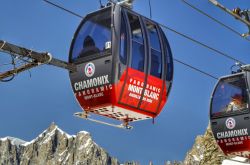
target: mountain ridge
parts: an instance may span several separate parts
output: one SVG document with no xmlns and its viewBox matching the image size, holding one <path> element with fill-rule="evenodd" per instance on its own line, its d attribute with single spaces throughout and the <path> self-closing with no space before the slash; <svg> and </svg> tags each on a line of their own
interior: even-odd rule
<svg viewBox="0 0 250 165">
<path fill-rule="evenodd" d="M 48 128 L 31 141 L 25 141 L 21 139 L 8 136 L 0 139 L 0 165 L 59 165 L 64 164 L 85 165 L 140 165 L 136 162 L 129 162 L 122 164 L 120 164 L 116 158 L 110 156 L 106 151 L 93 141 L 90 133 L 85 131 L 81 131 L 74 135 L 70 135 L 65 132 L 58 127 L 54 122 Z M 229 156 L 225 156 L 221 150 L 216 143 L 213 136 L 210 126 L 208 126 L 204 135 L 200 135 L 196 137 L 195 141 L 191 149 L 187 153 L 184 161 L 176 161 L 172 162 L 168 161 L 164 164 L 171 165 L 198 165 L 217 164 L 221 164 L 223 160 L 232 158 Z"/>
<path fill-rule="evenodd" d="M 112 157 L 102 148 L 95 143 L 89 133 L 85 131 L 78 132 L 77 135 L 70 135 L 63 131 L 53 122 L 49 127 L 34 139 L 28 142 L 18 138 L 10 137 L 0 138 L 0 164 L 8 164 L 15 165 L 24 164 L 22 165 L 31 164 L 42 165 L 47 164 L 51 165 L 66 164 L 86 164 L 90 165 L 94 164 L 103 165 L 118 165 L 119 163 L 117 159 Z"/>
</svg>

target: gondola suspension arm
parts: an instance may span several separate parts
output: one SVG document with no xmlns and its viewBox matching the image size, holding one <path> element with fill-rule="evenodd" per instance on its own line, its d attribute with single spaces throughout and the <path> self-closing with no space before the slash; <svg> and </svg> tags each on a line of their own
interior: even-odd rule
<svg viewBox="0 0 250 165">
<path fill-rule="evenodd" d="M 247 25 L 248 26 L 250 26 L 250 22 L 246 20 L 241 18 L 241 17 L 225 7 L 216 0 L 209 0 L 211 3 L 223 10 L 229 14 L 236 18 L 240 21 Z"/>
<path fill-rule="evenodd" d="M 133 5 L 132 7 L 134 0 L 119 0 L 115 1 L 113 0 L 109 0 L 109 2 L 116 4 L 122 5 L 128 7 L 129 8 L 133 8 Z"/>
<path fill-rule="evenodd" d="M 41 52 L 43 53 L 38 52 L 22 47 L 12 44 L 2 40 L 0 40 L 0 52 L 2 52 L 13 55 L 14 56 L 17 58 L 29 58 L 30 60 L 30 62 L 19 67 L 2 73 L 0 73 L 0 80 L 2 80 L 6 78 L 14 75 L 19 73 L 30 69 L 38 66 L 42 64 L 47 64 L 66 69 L 73 72 L 76 71 L 76 66 L 73 64 L 54 58 L 53 58 L 51 54 L 47 52 Z"/>
<path fill-rule="evenodd" d="M 244 19 L 239 15 L 235 13 L 221 4 L 216 0 L 209 0 L 209 2 L 210 2 L 214 5 L 218 7 L 229 14 L 236 18 L 238 20 L 247 25 L 249 29 L 249 32 L 241 35 L 243 36 L 241 37 L 246 37 L 250 35 L 250 21 L 246 19 Z"/>
</svg>

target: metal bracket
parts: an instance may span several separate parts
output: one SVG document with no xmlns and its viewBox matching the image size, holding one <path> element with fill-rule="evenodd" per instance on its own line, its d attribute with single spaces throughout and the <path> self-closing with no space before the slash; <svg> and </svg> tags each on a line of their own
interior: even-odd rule
<svg viewBox="0 0 250 165">
<path fill-rule="evenodd" d="M 245 65 L 241 66 L 241 69 L 244 71 L 250 71 L 250 64 Z"/>
<path fill-rule="evenodd" d="M 133 8 L 133 1 L 135 0 L 117 0 L 117 4 L 123 6 L 125 6 L 129 8 Z"/>
<path fill-rule="evenodd" d="M 248 33 L 243 33 L 241 36 L 245 38 L 249 37 L 250 36 L 250 32 L 246 32 Z"/>
<path fill-rule="evenodd" d="M 78 112 L 74 113 L 74 116 L 77 117 L 87 120 L 101 124 L 110 126 L 123 129 L 127 129 L 129 130 L 133 128 L 133 126 L 130 126 L 128 122 L 123 122 L 122 124 L 118 125 L 106 122 L 99 120 L 94 119 L 89 117 L 90 116 L 89 112 L 85 111 L 83 112 Z"/>
</svg>

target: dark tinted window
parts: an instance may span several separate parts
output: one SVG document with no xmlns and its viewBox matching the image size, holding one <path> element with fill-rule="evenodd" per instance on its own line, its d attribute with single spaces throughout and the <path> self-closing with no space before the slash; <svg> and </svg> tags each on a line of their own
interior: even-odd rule
<svg viewBox="0 0 250 165">
<path fill-rule="evenodd" d="M 144 41 L 142 32 L 141 27 L 141 25 L 138 17 L 134 15 L 128 13 L 128 16 L 131 30 L 132 38 L 132 60 L 131 67 L 135 69 L 143 72 L 144 70 L 144 61 L 145 57 L 144 48 Z"/>
<path fill-rule="evenodd" d="M 111 15 L 110 10 L 107 10 L 102 13 L 99 13 L 88 18 L 88 20 L 83 23 L 75 39 L 72 55 L 72 60 L 76 60 L 76 59 L 88 56 L 95 55 L 103 55 L 107 53 L 107 52 L 111 52 Z"/>
<path fill-rule="evenodd" d="M 244 76 L 245 75 L 237 75 L 239 76 L 235 76 L 228 78 L 221 79 L 215 90 L 212 101 L 212 106 L 211 104 L 212 112 L 212 116 L 219 116 L 225 114 L 237 112 L 247 110 L 249 105 L 248 104 L 248 99 L 246 82 Z"/>
<path fill-rule="evenodd" d="M 125 22 L 124 14 L 122 14 L 121 21 L 121 30 L 120 34 L 121 32 L 120 37 L 120 61 L 124 64 L 126 65 L 127 59 L 127 35 L 128 35 Z"/>
<path fill-rule="evenodd" d="M 150 74 L 157 77 L 161 78 L 162 70 L 162 56 L 160 42 L 159 37 L 156 26 L 153 24 L 147 21 L 146 20 L 146 25 L 149 36 L 151 48 L 151 69 Z"/>
<path fill-rule="evenodd" d="M 165 34 L 161 28 L 159 28 L 162 39 L 165 52 L 164 55 L 166 65 L 167 69 L 166 74 L 166 81 L 172 81 L 173 77 L 173 68 L 174 70 L 173 61 L 172 54 L 170 46 L 168 41 L 165 35 Z"/>
</svg>

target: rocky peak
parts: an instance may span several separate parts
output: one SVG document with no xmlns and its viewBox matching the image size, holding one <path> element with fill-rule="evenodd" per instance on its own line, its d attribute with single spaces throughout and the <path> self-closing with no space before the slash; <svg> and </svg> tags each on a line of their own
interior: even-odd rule
<svg viewBox="0 0 250 165">
<path fill-rule="evenodd" d="M 218 146 L 213 136 L 210 126 L 209 125 L 204 135 L 198 136 L 197 137 L 195 140 L 195 142 L 191 150 L 188 152 L 184 161 L 184 164 L 191 165 L 198 165 L 217 164 L 221 164 L 223 160 L 229 158 L 225 156 L 222 151 Z"/>
<path fill-rule="evenodd" d="M 45 131 L 50 132 L 55 131 L 53 130 L 58 129 L 58 127 L 53 121 L 50 125 Z"/>
<path fill-rule="evenodd" d="M 36 138 L 29 142 L 24 141 L 20 139 L 10 137 L 0 138 L 0 164 L 6 164 L 17 165 L 21 164 L 24 165 L 29 164 L 44 165 L 48 164 L 49 165 L 71 164 L 106 165 L 115 165 L 119 164 L 117 159 L 110 157 L 108 153 L 103 149 L 96 144 L 92 139 L 91 135 L 87 132 L 83 131 L 79 132 L 76 136 L 74 135 L 70 135 L 61 130 L 54 122 L 49 127 L 49 128 L 44 131 Z"/>
</svg>

